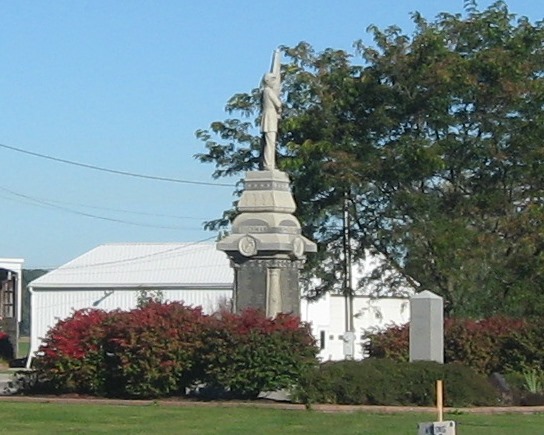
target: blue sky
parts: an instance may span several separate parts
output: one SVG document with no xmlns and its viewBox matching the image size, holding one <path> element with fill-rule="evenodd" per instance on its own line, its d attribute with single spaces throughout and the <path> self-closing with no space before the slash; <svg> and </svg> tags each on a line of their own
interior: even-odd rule
<svg viewBox="0 0 544 435">
<path fill-rule="evenodd" d="M 319 51 L 328 47 L 349 50 L 356 39 L 372 42 L 365 29 L 372 23 L 382 28 L 395 23 L 408 32 L 412 29 L 409 12 L 419 11 L 429 20 L 441 11 L 463 12 L 463 0 L 421 0 L 261 1 L 101 0 L 21 0 L 2 3 L 0 19 L 0 51 L 3 63 L 0 78 L 0 144 L 41 154 L 117 170 L 212 183 L 213 166 L 199 163 L 192 156 L 204 149 L 193 133 L 216 120 L 225 119 L 224 105 L 232 94 L 252 90 L 269 67 L 272 51 L 279 45 L 291 46 L 306 40 Z M 202 229 L 202 221 L 219 217 L 233 202 L 232 188 L 153 181 L 99 172 L 28 155 L 0 147 L 1 174 L 0 179 L 0 257 L 22 257 L 27 268 L 58 266 L 100 244 L 110 242 L 199 241 L 215 235 Z M 536 21 L 544 18 L 544 2 L 535 0 L 509 0 L 510 11 Z M 492 2 L 479 1 L 481 9 Z"/>
</svg>

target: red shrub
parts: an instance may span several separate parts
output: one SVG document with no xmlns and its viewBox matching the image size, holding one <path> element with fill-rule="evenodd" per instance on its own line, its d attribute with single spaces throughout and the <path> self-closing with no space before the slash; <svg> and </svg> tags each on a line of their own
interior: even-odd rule
<svg viewBox="0 0 544 435">
<path fill-rule="evenodd" d="M 177 302 L 167 303 L 151 302 L 129 312 L 118 312 L 108 319 L 105 326 L 106 330 L 104 344 L 106 355 L 106 380 L 107 390 L 110 395 L 136 397 L 154 397 L 185 393 L 185 389 L 194 382 L 194 354 L 201 344 L 200 338 L 206 318 L 203 314 L 201 308 L 191 308 Z"/>
<path fill-rule="evenodd" d="M 89 309 L 74 312 L 72 316 L 59 322 L 49 330 L 38 352 L 39 358 L 35 359 L 34 363 L 38 373 L 41 384 L 55 391 L 95 393 L 99 391 L 101 384 L 99 380 L 100 376 L 99 370 L 102 357 L 101 344 L 103 333 L 102 323 L 110 314 L 100 310 Z"/>
<path fill-rule="evenodd" d="M 45 357 L 56 357 L 60 355 L 80 360 L 84 358 L 86 354 L 89 350 L 97 350 L 98 346 L 98 342 L 96 339 L 100 333 L 102 321 L 109 315 L 105 311 L 92 309 L 75 311 L 72 316 L 66 319 L 59 321 L 53 328 L 49 330 L 43 344 L 39 350 Z"/>
<path fill-rule="evenodd" d="M 526 334 L 528 324 L 523 320 L 500 317 L 494 317 L 478 321 L 465 319 L 446 319 L 444 326 L 444 357 L 445 363 L 457 362 L 472 368 L 480 373 L 489 374 L 497 371 L 501 372 L 508 368 L 505 364 L 510 358 L 506 346 L 512 347 L 512 337 L 521 334 Z M 366 335 L 369 340 L 364 346 L 364 350 L 372 357 L 393 359 L 399 361 L 407 361 L 409 357 L 409 324 L 401 326 L 393 326 L 383 331 Z"/>
<path fill-rule="evenodd" d="M 445 338 L 444 342 L 445 354 L 445 362 L 458 362 L 470 367 L 481 373 L 488 374 L 503 371 L 501 357 L 502 349 L 506 339 L 524 328 L 525 324 L 523 320 L 500 317 L 494 317 L 477 321 L 462 319 L 445 319 Z"/>
<path fill-rule="evenodd" d="M 380 358 L 385 358 L 397 361 L 408 361 L 409 357 L 409 325 L 394 325 L 384 330 L 368 334 L 364 337 L 368 339 L 363 346 L 364 353 L 371 357 Z"/>
<path fill-rule="evenodd" d="M 300 323 L 298 318 L 288 315 L 279 315 L 274 319 L 268 319 L 260 312 L 250 309 L 239 315 L 227 313 L 214 317 L 204 315 L 201 309 L 188 307 L 180 303 L 162 303 L 153 301 L 129 312 L 118 311 L 110 313 L 95 310 L 79 311 L 50 330 L 36 362 L 38 385 L 59 392 L 73 392 L 126 397 L 146 398 L 185 394 L 186 389 L 197 383 L 229 392 L 235 397 L 253 397 L 263 390 L 272 390 L 291 386 L 306 368 L 315 364 L 317 348 L 307 326 Z"/>
</svg>

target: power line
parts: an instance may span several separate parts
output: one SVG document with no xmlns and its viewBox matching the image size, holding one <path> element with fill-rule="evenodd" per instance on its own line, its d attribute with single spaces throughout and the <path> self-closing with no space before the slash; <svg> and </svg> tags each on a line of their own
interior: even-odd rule
<svg viewBox="0 0 544 435">
<path fill-rule="evenodd" d="M 28 195 L 22 194 L 0 186 L 0 190 L 7 192 L 17 197 L 22 198 L 31 204 L 37 206 L 43 206 L 90 218 L 123 224 L 154 228 L 174 230 L 194 230 L 198 228 L 191 228 L 175 226 L 167 226 L 143 223 L 107 217 L 79 211 L 51 203 Z M 8 197 L 7 199 L 14 199 Z"/>
<path fill-rule="evenodd" d="M 63 204 L 86 208 L 109 211 L 131 214 L 155 217 L 168 218 L 179 220 L 185 219 L 202 221 L 209 220 L 209 218 L 189 216 L 182 216 L 165 214 L 123 209 L 100 206 L 59 200 L 56 199 L 31 197 L 0 186 L 0 189 L 7 191 L 13 195 L 24 196 L 47 203 Z"/>
<path fill-rule="evenodd" d="M 29 155 L 62 163 L 113 174 L 160 181 L 179 183 L 197 185 L 224 187 L 235 187 L 234 185 L 225 183 L 217 183 L 196 181 L 165 177 L 134 173 L 132 172 L 117 170 L 69 160 L 43 154 L 3 144 L 0 144 L 0 147 L 6 149 Z"/>
</svg>

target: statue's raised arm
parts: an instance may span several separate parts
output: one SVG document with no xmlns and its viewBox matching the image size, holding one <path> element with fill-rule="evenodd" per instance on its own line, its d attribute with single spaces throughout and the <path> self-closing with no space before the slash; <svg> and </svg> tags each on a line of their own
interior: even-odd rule
<svg viewBox="0 0 544 435">
<path fill-rule="evenodd" d="M 281 54 L 279 50 L 275 50 L 273 55 L 272 64 L 270 72 L 265 74 L 262 81 L 261 102 L 261 129 L 263 146 L 262 151 L 262 161 L 264 170 L 275 170 L 275 150 L 278 128 L 278 122 L 280 118 L 282 105 L 280 100 L 281 86 L 280 65 L 281 67 Z"/>
</svg>

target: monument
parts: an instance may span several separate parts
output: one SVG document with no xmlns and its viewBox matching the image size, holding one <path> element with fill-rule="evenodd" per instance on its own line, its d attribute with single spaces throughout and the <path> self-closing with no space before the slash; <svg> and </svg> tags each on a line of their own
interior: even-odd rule
<svg viewBox="0 0 544 435">
<path fill-rule="evenodd" d="M 410 361 L 415 361 L 419 360 L 428 361 L 444 362 L 444 331 L 443 308 L 443 298 L 429 291 L 423 291 L 410 298 L 409 356 Z"/>
<path fill-rule="evenodd" d="M 299 273 L 304 264 L 307 253 L 316 252 L 316 244 L 302 235 L 299 221 L 293 214 L 296 208 L 287 174 L 277 169 L 275 162 L 278 126 L 282 105 L 280 98 L 281 87 L 280 66 L 280 52 L 275 50 L 270 71 L 263 76 L 261 91 L 261 129 L 262 137 L 261 170 L 248 172 L 244 180 L 244 189 L 237 206 L 238 215 L 232 223 L 231 234 L 217 243 L 217 249 L 226 252 L 235 271 L 233 306 L 237 313 L 249 307 L 262 309 L 270 318 L 279 313 L 289 313 L 300 314 L 300 302 Z"/>
</svg>

